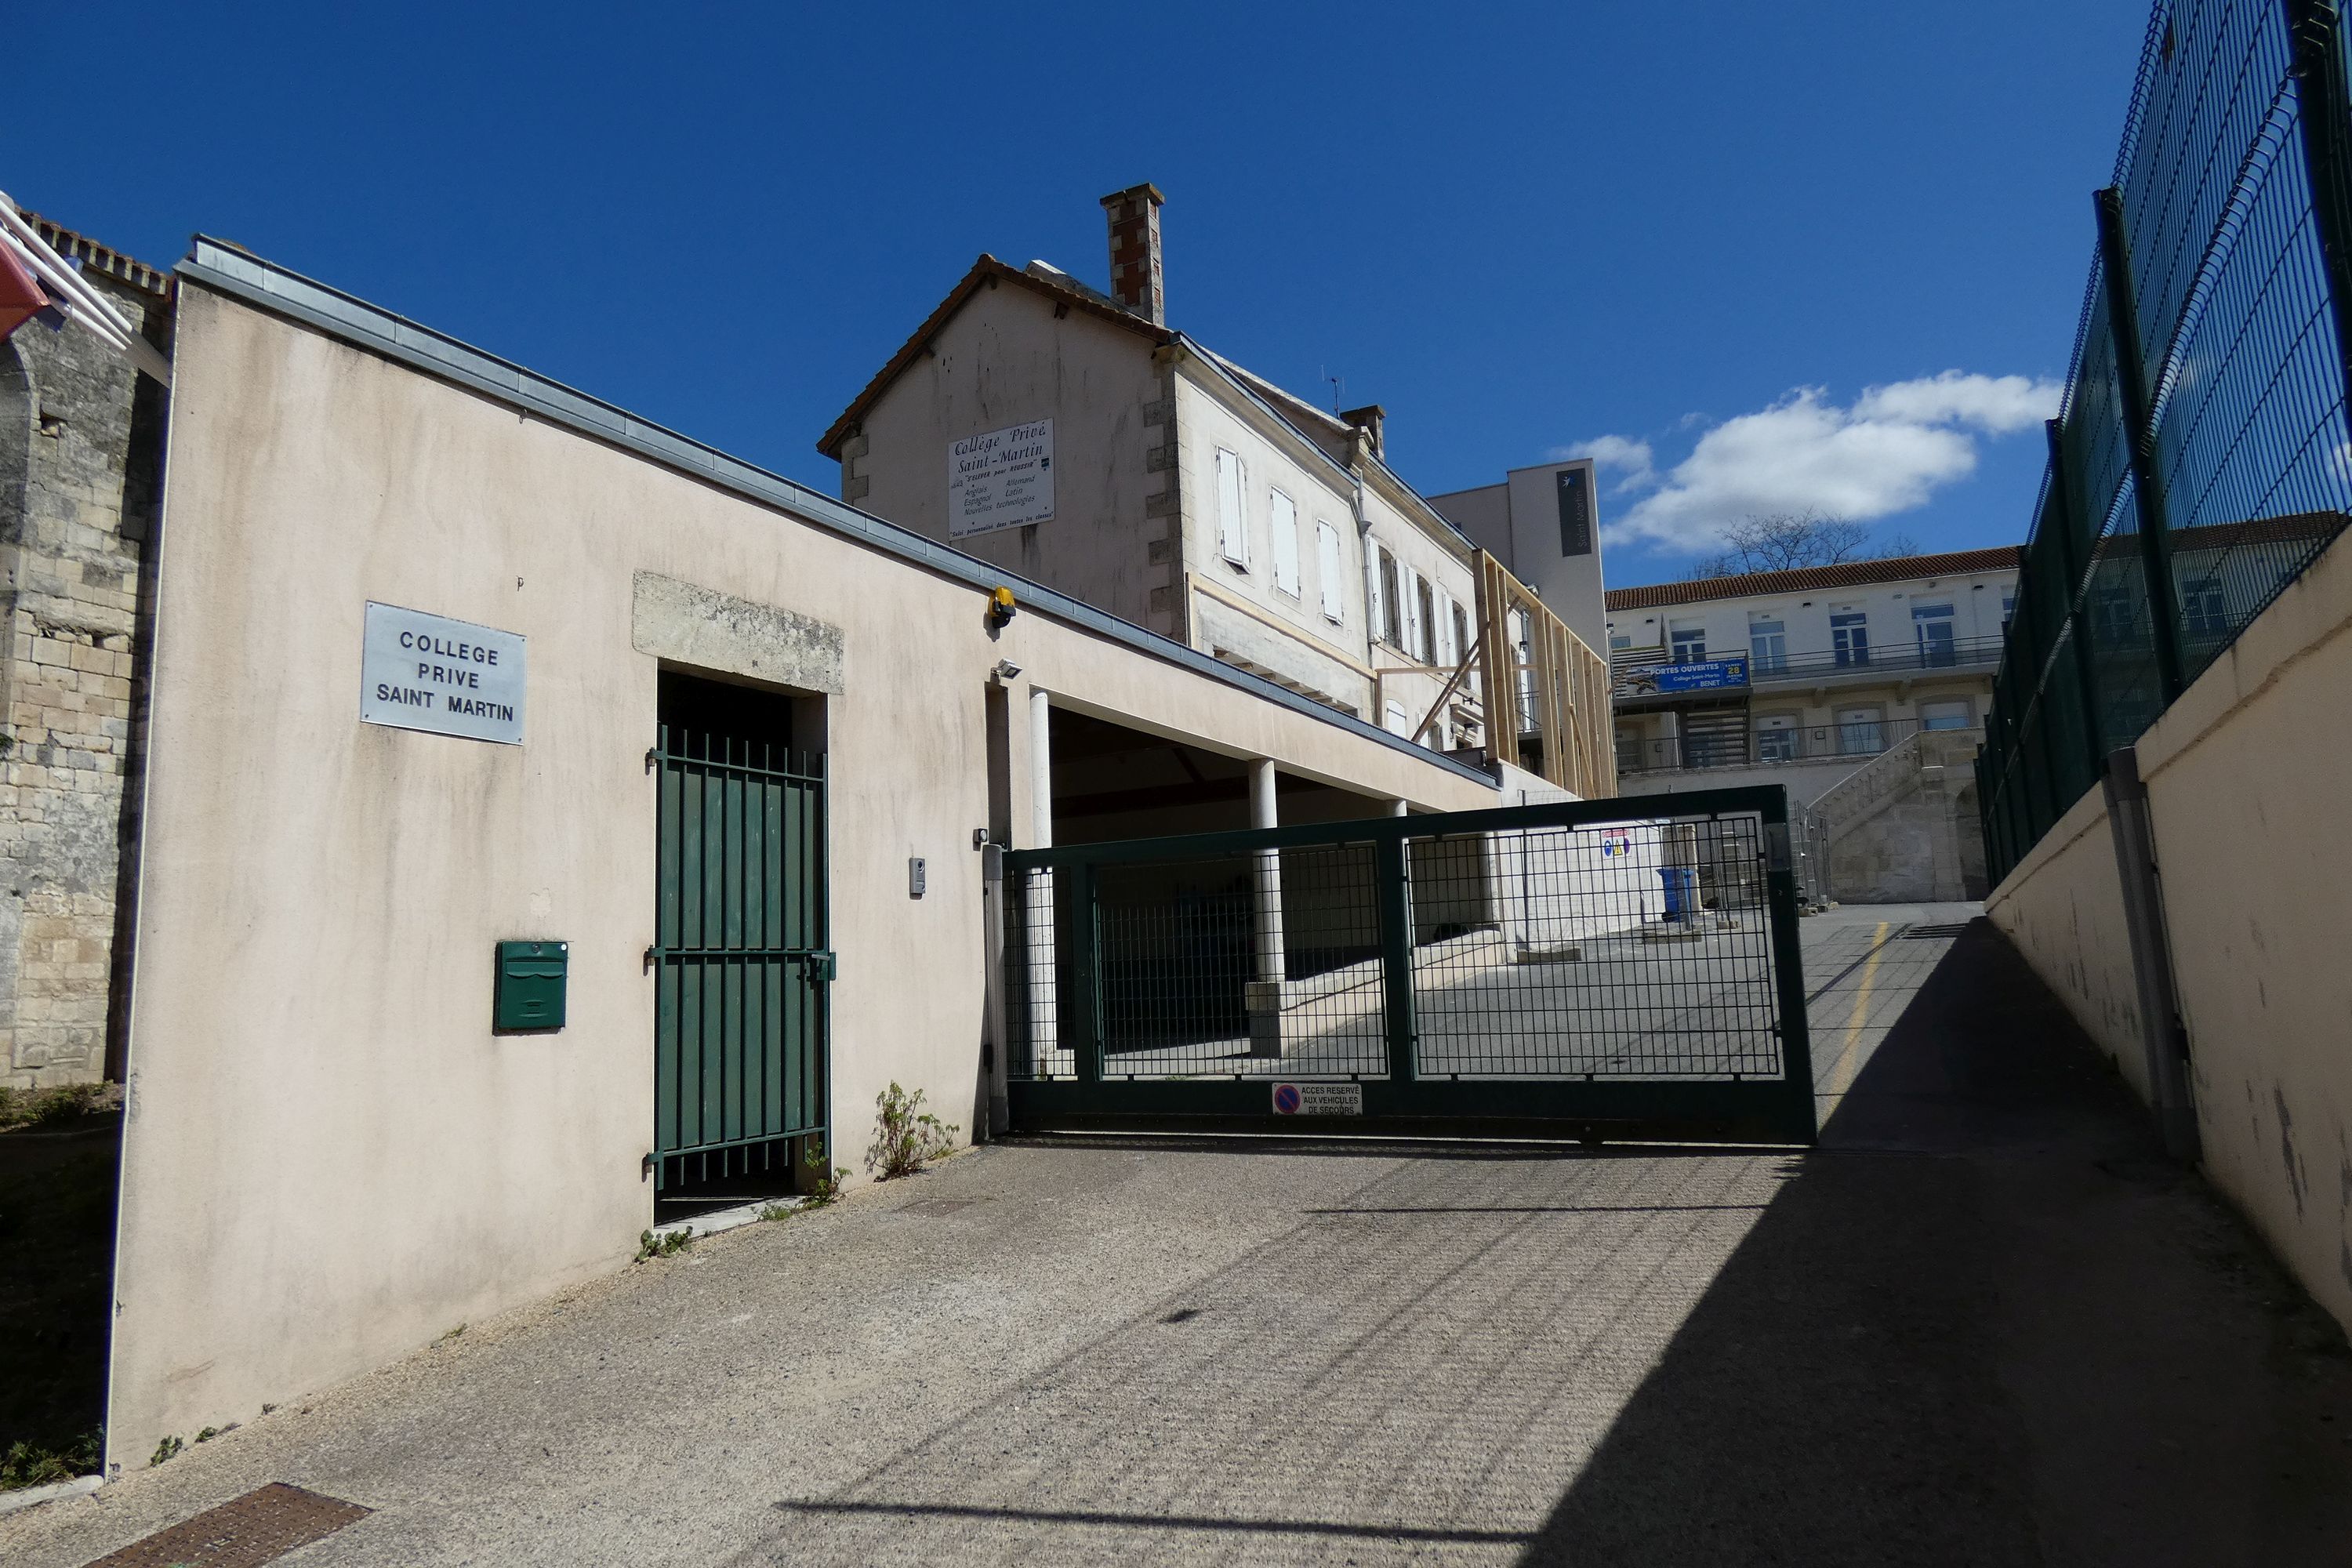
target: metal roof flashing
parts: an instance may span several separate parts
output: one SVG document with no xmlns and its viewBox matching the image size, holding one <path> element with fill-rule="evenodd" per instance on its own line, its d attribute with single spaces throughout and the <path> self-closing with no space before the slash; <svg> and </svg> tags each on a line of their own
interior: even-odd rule
<svg viewBox="0 0 2352 1568">
<path fill-rule="evenodd" d="M 1427 764 L 1495 788 L 1490 773 L 1424 748 L 1067 595 L 1011 574 L 492 354 L 268 261 L 238 247 L 197 235 L 192 255 L 176 265 L 175 275 L 401 364 L 483 395 L 925 569 L 987 593 L 1002 584 L 1013 585 L 1024 607 L 1388 747 Z"/>
</svg>

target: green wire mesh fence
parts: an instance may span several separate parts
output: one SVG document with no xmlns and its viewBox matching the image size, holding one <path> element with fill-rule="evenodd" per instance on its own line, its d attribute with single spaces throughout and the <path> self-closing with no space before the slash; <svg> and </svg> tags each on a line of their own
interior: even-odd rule
<svg viewBox="0 0 2352 1568">
<path fill-rule="evenodd" d="M 2060 416 L 2050 423 L 2050 451 L 1977 771 L 1991 877 L 1998 882 L 2098 779 L 2105 755 L 2132 742 L 2342 531 L 2352 505 L 2352 431 L 2347 428 L 2347 343 L 2352 343 L 2352 97 L 2336 0 L 2176 0 L 2153 14 L 2111 187 L 2096 196 L 2097 240 Z"/>
</svg>

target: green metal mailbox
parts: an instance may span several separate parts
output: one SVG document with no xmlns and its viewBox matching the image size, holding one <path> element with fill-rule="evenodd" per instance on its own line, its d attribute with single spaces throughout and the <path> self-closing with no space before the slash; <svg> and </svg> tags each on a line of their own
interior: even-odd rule
<svg viewBox="0 0 2352 1568">
<path fill-rule="evenodd" d="M 562 1029 L 565 1022 L 569 942 L 564 942 L 502 941 L 498 942 L 493 1027 L 496 1032 L 551 1031 Z"/>
</svg>

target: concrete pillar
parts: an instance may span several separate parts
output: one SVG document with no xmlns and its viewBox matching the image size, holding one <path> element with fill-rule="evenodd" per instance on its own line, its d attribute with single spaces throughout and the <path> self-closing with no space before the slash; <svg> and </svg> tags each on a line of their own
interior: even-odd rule
<svg viewBox="0 0 2352 1568">
<path fill-rule="evenodd" d="M 1059 1035 L 1055 942 L 1061 925 L 1055 915 L 1054 873 L 1041 869 L 1028 872 L 1022 943 L 1027 956 L 1029 1034 L 1034 1072 L 1060 1076 L 1075 1073 L 1075 1061 Z M 1044 848 L 1053 847 L 1052 769 L 1049 699 L 1046 691 L 1032 686 L 1029 705 L 1029 738 L 1031 803 L 1030 847 Z"/>
<path fill-rule="evenodd" d="M 1280 853 L 1277 849 L 1261 849 L 1255 855 L 1254 924 L 1257 977 L 1245 984 L 1245 1003 L 1249 1018 L 1253 1057 L 1278 1057 L 1282 1052 L 1281 997 L 1285 969 Z M 1258 828 L 1278 826 L 1276 765 L 1270 759 L 1254 759 L 1249 764 L 1251 826 Z"/>
</svg>

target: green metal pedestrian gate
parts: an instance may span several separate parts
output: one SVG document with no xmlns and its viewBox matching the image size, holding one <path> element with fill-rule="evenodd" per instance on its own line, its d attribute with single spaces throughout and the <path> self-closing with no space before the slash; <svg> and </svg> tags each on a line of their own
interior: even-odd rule
<svg viewBox="0 0 2352 1568">
<path fill-rule="evenodd" d="M 1007 1102 L 1015 1130 L 1261 1131 L 1812 1142 L 1816 1123 L 1785 790 L 1771 786 L 1073 846 L 1004 855 Z"/>
<path fill-rule="evenodd" d="M 834 964 L 827 934 L 824 756 L 759 738 L 760 723 L 733 719 L 729 703 L 687 705 L 678 722 L 665 721 L 646 765 L 659 773 L 656 939 L 646 958 L 657 979 L 654 1152 L 656 1195 L 741 1182 L 789 1184 L 796 1141 L 826 1133 L 829 1069 L 829 992 Z"/>
</svg>

